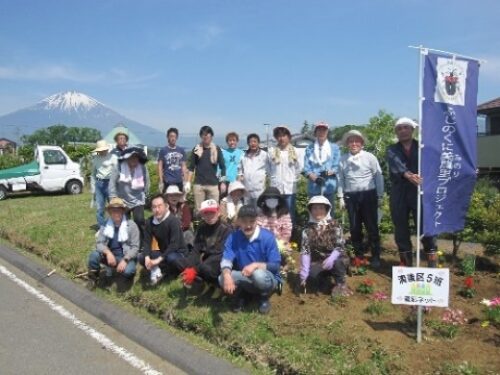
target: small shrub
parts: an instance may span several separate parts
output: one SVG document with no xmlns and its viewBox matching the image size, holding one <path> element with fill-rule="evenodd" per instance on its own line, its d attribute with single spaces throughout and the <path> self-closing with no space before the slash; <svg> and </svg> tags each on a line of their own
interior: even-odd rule
<svg viewBox="0 0 500 375">
<path fill-rule="evenodd" d="M 363 280 L 361 284 L 359 284 L 356 290 L 358 292 L 362 294 L 372 294 L 374 291 L 374 285 L 375 285 L 373 280 L 366 278 L 368 279 Z"/>
</svg>

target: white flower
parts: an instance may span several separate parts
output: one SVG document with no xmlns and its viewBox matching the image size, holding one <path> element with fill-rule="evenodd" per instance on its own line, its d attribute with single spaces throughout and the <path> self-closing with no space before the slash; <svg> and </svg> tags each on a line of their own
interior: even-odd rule
<svg viewBox="0 0 500 375">
<path fill-rule="evenodd" d="M 481 302 L 481 304 L 486 305 L 488 307 L 489 307 L 493 304 L 492 303 L 491 301 L 487 299 L 483 299 Z"/>
</svg>

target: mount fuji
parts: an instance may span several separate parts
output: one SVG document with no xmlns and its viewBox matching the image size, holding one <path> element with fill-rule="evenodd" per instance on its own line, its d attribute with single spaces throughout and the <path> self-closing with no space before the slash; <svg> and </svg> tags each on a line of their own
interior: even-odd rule
<svg viewBox="0 0 500 375">
<path fill-rule="evenodd" d="M 99 130 L 103 137 L 117 124 L 122 124 L 129 128 L 146 146 L 162 146 L 165 142 L 165 135 L 162 131 L 129 119 L 106 106 L 95 99 L 80 92 L 69 91 L 55 94 L 44 99 L 32 106 L 7 114 L 0 117 L 0 137 L 4 137 L 18 142 L 21 135 L 30 134 L 39 129 L 58 124 L 62 124 L 66 126 L 91 127 Z"/>
</svg>

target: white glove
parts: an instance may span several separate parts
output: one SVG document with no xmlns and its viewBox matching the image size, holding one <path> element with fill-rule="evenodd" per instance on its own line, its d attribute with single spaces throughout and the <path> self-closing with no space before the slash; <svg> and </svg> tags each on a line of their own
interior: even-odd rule
<svg viewBox="0 0 500 375">
<path fill-rule="evenodd" d="M 163 193 L 164 188 L 164 184 L 163 181 L 160 181 L 158 184 L 158 189 L 160 193 Z"/>
<path fill-rule="evenodd" d="M 344 210 L 345 208 L 345 201 L 343 197 L 340 197 L 339 200 L 339 208 L 340 210 Z"/>
<path fill-rule="evenodd" d="M 185 182 L 183 188 L 185 194 L 188 195 L 191 190 L 191 183 L 189 182 Z"/>
</svg>

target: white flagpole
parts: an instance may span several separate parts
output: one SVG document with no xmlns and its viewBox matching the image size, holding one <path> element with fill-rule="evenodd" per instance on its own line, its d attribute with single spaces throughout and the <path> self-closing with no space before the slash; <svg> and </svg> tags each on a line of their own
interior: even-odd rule
<svg viewBox="0 0 500 375">
<path fill-rule="evenodd" d="M 419 89 L 418 98 L 418 121 L 419 125 L 418 140 L 418 174 L 421 178 L 421 161 L 422 149 L 424 146 L 422 143 L 422 122 L 423 102 L 425 99 L 423 96 L 423 75 L 424 77 L 423 63 L 424 55 L 427 55 L 427 50 L 420 44 L 419 53 Z M 422 187 L 420 183 L 417 188 L 417 225 L 416 232 L 417 230 L 416 257 L 416 267 L 420 267 L 421 234 L 422 212 Z M 422 306 L 417 306 L 417 342 L 420 343 L 422 339 Z"/>
</svg>

